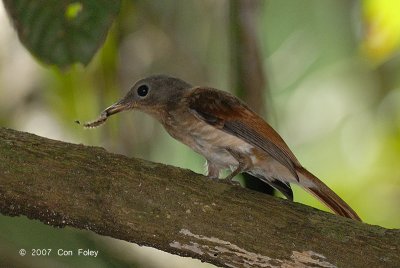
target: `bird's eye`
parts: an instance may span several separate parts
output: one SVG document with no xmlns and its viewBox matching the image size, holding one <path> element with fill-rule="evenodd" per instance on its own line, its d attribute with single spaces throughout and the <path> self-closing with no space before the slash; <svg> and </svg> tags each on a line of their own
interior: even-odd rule
<svg viewBox="0 0 400 268">
<path fill-rule="evenodd" d="M 140 97 L 144 97 L 148 94 L 149 90 L 149 87 L 146 85 L 142 85 L 137 88 L 137 93 Z"/>
</svg>

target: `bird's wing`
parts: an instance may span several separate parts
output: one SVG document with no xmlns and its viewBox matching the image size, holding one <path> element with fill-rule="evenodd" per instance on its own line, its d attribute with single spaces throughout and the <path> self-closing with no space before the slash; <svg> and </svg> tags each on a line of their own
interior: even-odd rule
<svg viewBox="0 0 400 268">
<path fill-rule="evenodd" d="M 298 175 L 296 171 L 296 166 L 300 166 L 299 162 L 278 133 L 267 123 L 259 116 L 238 99 L 230 94 L 225 92 L 210 88 L 205 88 L 199 87 L 193 89 L 187 96 L 187 103 L 192 113 L 205 122 L 225 132 L 240 138 L 246 142 L 264 151 L 270 155 L 289 170 L 298 181 Z"/>
</svg>

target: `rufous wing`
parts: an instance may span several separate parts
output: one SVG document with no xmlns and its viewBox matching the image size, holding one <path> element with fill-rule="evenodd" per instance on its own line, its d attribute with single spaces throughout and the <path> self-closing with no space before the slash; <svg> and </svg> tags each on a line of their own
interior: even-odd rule
<svg viewBox="0 0 400 268">
<path fill-rule="evenodd" d="M 216 89 L 199 87 L 191 90 L 187 97 L 187 103 L 192 113 L 209 124 L 239 138 L 252 145 L 266 152 L 290 171 L 297 180 L 299 179 L 296 170 L 296 166 L 300 166 L 298 161 L 281 137 L 273 128 L 254 112 L 245 104 L 237 98 L 228 93 Z"/>
</svg>

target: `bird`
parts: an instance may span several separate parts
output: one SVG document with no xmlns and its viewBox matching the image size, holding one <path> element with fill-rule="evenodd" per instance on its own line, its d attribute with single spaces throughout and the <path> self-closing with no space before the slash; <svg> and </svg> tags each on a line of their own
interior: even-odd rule
<svg viewBox="0 0 400 268">
<path fill-rule="evenodd" d="M 247 173 L 255 177 L 279 191 L 289 200 L 293 201 L 293 192 L 290 184 L 297 184 L 316 197 L 336 214 L 353 220 L 362 221 L 351 207 L 323 182 L 302 166 L 283 139 L 262 117 L 253 111 L 241 100 L 228 92 L 209 87 L 194 86 L 178 78 L 165 75 L 153 75 L 148 77 L 138 80 L 124 97 L 104 110 L 98 119 L 92 122 L 85 123 L 83 127 L 90 128 L 97 127 L 105 122 L 109 116 L 124 111 L 139 110 L 150 115 L 162 124 L 165 129 L 172 137 L 188 146 L 206 159 L 207 176 L 213 179 L 218 179 L 222 170 L 231 170 L 230 174 L 226 177 L 227 181 L 233 183 L 233 178 L 240 173 Z"/>
</svg>

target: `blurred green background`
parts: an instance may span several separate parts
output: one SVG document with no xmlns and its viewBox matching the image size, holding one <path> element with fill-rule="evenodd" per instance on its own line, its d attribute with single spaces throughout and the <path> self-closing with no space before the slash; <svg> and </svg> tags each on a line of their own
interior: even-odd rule
<svg viewBox="0 0 400 268">
<path fill-rule="evenodd" d="M 284 0 L 257 1 L 256 26 L 255 30 L 261 51 L 260 58 L 268 83 L 269 92 L 265 96 L 264 117 L 277 129 L 303 165 L 320 178 L 352 206 L 366 223 L 392 228 L 400 228 L 400 16 L 400 2 L 393 0 L 367 0 L 363 1 L 313 0 L 296 1 Z M 203 158 L 171 138 L 155 120 L 140 112 L 124 113 L 108 120 L 106 125 L 94 130 L 85 130 L 73 120 L 89 121 L 96 118 L 102 110 L 125 94 L 137 79 L 157 72 L 179 77 L 195 85 L 205 85 L 229 91 L 234 87 L 231 72 L 229 0 L 181 0 L 153 1 L 122 1 L 121 10 L 108 35 L 104 45 L 86 68 L 77 64 L 63 70 L 45 65 L 35 60 L 20 43 L 1 5 L 0 7 L 0 125 L 54 139 L 76 143 L 105 147 L 108 151 L 191 169 L 199 173 L 203 172 Z M 67 267 L 71 266 L 102 267 L 212 267 L 198 261 L 174 256 L 154 250 L 70 228 L 56 229 L 22 217 L 11 218 L 0 215 L 0 267 L 7 264 L 18 267 Z M 77 257 L 19 257 L 19 248 L 61 248 L 66 249 L 89 248 L 101 251 L 96 259 Z M 294 187 L 295 201 L 326 210 L 326 208 L 299 188 Z"/>
</svg>

